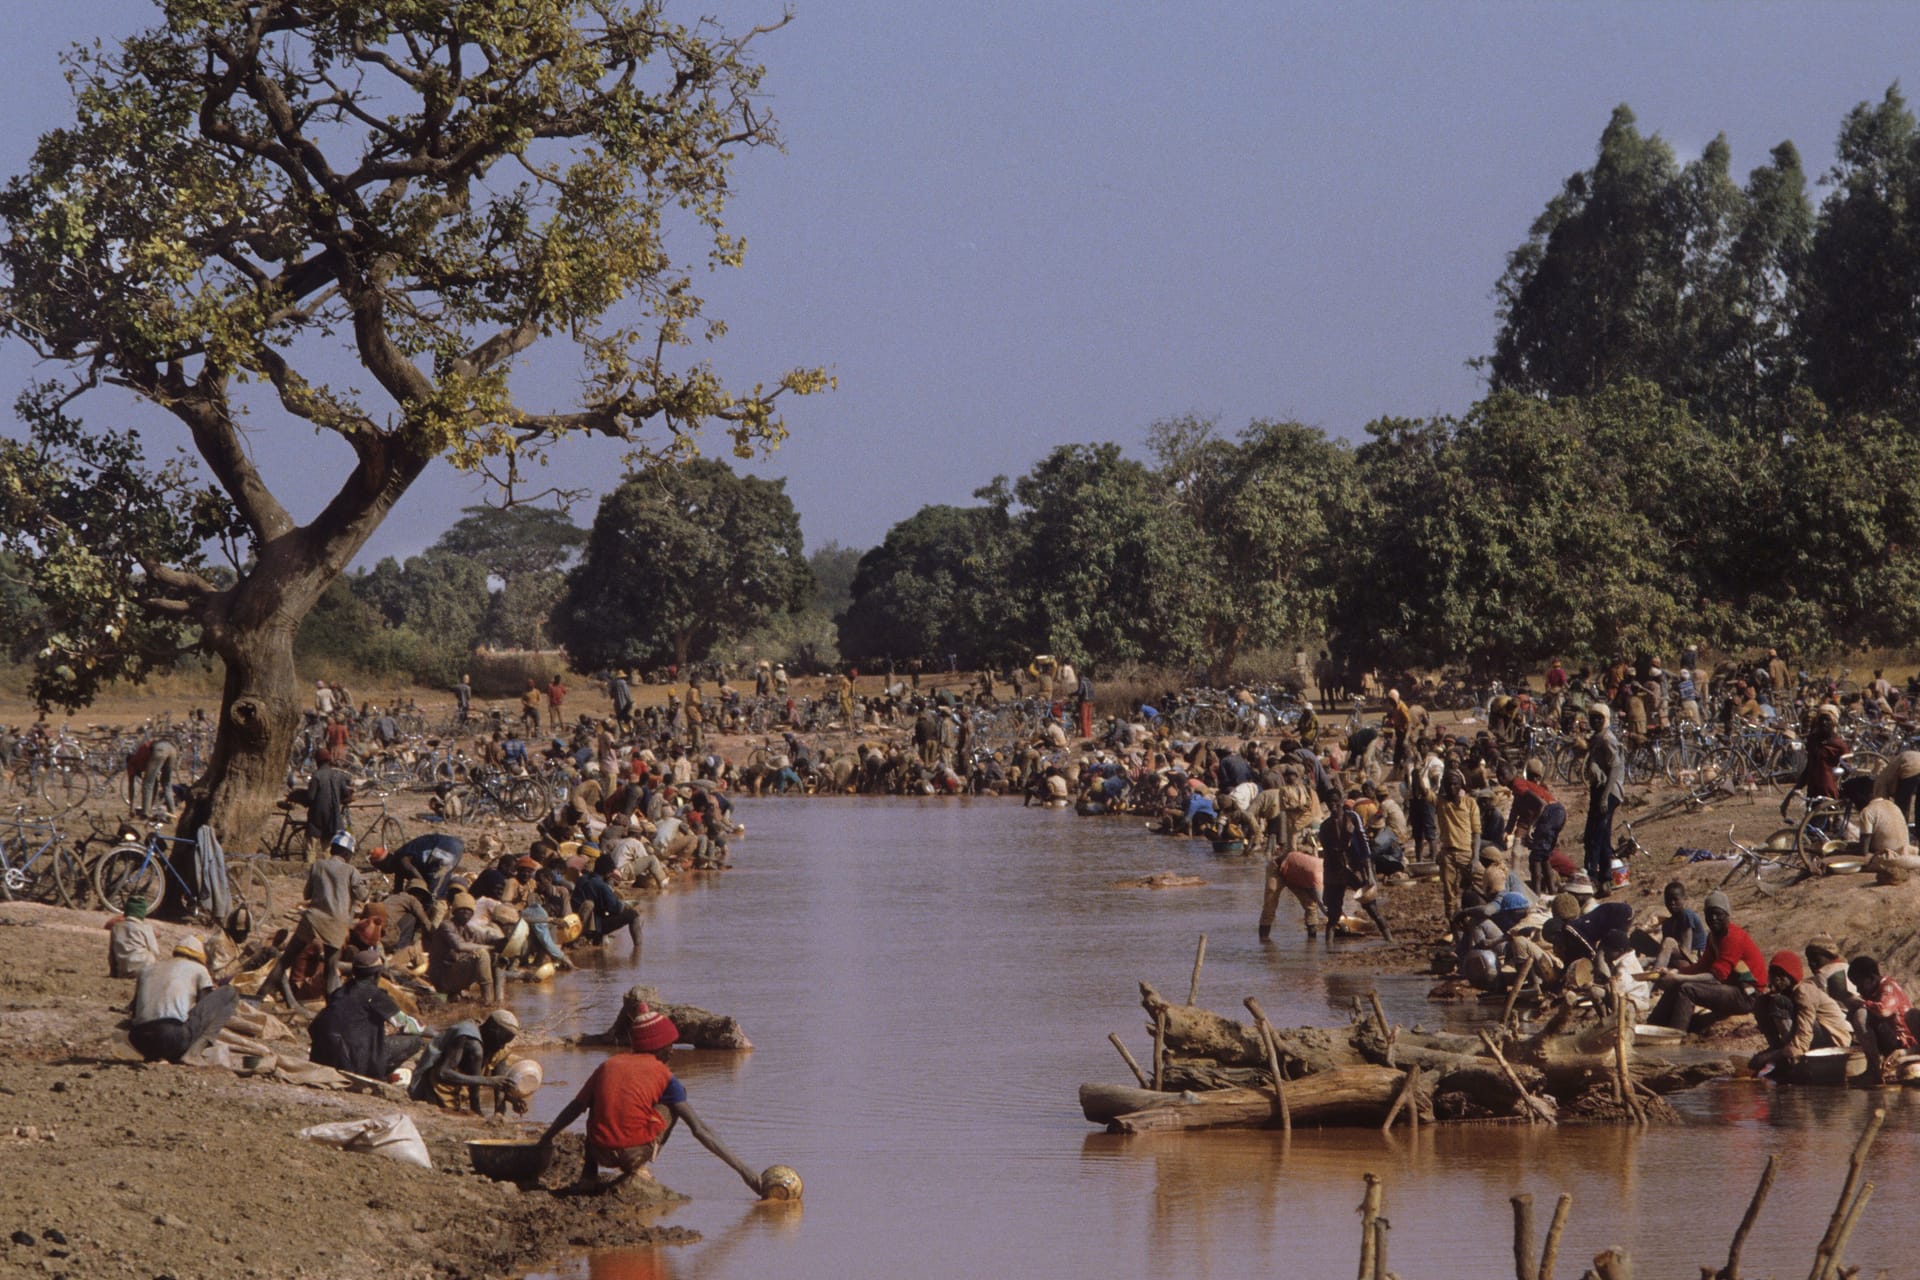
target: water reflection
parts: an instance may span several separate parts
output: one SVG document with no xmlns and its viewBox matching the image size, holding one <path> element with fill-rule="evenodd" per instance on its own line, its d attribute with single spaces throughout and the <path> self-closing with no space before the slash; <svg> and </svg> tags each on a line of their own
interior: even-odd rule
<svg viewBox="0 0 1920 1280">
<path fill-rule="evenodd" d="M 582 1257 L 561 1271 L 571 1277 L 842 1277 L 850 1275 L 1139 1277 L 1345 1274 L 1356 1260 L 1362 1173 L 1384 1175 L 1396 1271 L 1430 1280 L 1511 1274 L 1511 1194 L 1531 1191 L 1542 1231 L 1561 1190 L 1574 1194 L 1561 1271 L 1616 1243 L 1631 1247 L 1643 1276 L 1694 1276 L 1702 1263 L 1718 1264 L 1768 1152 L 1783 1152 L 1783 1171 L 1746 1255 L 1751 1274 L 1787 1274 L 1811 1261 L 1868 1099 L 1739 1082 L 1689 1095 L 1686 1128 L 1428 1127 L 1386 1135 L 1365 1130 L 1105 1136 L 1082 1121 L 1074 1094 L 1081 1081 L 1128 1078 L 1105 1036 L 1117 1031 L 1143 1062 L 1150 1051 L 1136 983 L 1184 999 L 1197 935 L 1209 935 L 1201 1002 L 1231 1014 L 1252 994 L 1278 1023 L 1331 1023 L 1376 985 L 1393 1019 L 1439 1027 L 1479 1014 L 1477 1007 L 1429 1005 L 1426 980 L 1323 968 L 1325 947 L 1291 934 L 1263 948 L 1253 936 L 1260 890 L 1257 868 L 1128 826 L 996 803 L 883 801 L 744 802 L 751 834 L 727 877 L 648 905 L 645 954 L 636 966 L 620 942 L 596 966 L 524 1001 L 521 1015 L 541 1027 L 602 1030 L 634 981 L 740 1019 L 757 1047 L 751 1054 L 677 1054 L 693 1103 L 749 1164 L 792 1163 L 807 1181 L 805 1211 L 754 1204 L 735 1176 L 682 1134 L 658 1163 L 662 1180 L 696 1198 L 664 1220 L 704 1233 L 696 1246 Z M 1910 1275 L 1902 1226 L 1915 1210 L 1913 1096 L 1897 1095 L 1868 1174 L 1880 1184 L 1848 1259 Z M 538 1107 L 551 1116 L 599 1061 L 598 1051 L 552 1054 Z M 1114 880 L 1165 870 L 1203 875 L 1204 887 L 1161 891 L 1112 888 Z"/>
</svg>

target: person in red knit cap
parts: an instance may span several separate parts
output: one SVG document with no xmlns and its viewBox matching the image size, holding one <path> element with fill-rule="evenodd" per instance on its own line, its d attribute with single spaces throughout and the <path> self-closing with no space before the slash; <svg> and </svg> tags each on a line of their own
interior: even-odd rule
<svg viewBox="0 0 1920 1280">
<path fill-rule="evenodd" d="M 731 1167 L 757 1195 L 763 1194 L 759 1176 L 729 1150 L 693 1111 L 684 1088 L 667 1065 L 679 1032 L 672 1020 L 643 1003 L 636 1010 L 630 1026 L 631 1053 L 613 1055 L 596 1068 L 576 1096 L 561 1110 L 539 1140 L 545 1146 L 584 1113 L 588 1116 L 584 1162 L 578 1185 L 582 1189 L 608 1188 L 646 1171 L 677 1123 L 683 1121 L 694 1138 Z M 604 1164 L 620 1172 L 603 1184 L 599 1171 Z"/>
</svg>

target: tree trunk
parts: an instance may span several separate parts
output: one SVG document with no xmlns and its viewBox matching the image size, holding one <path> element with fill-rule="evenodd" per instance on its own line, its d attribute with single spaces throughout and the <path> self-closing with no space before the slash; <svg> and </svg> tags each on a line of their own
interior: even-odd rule
<svg viewBox="0 0 1920 1280">
<path fill-rule="evenodd" d="M 186 837 L 210 823 L 224 847 L 235 852 L 254 852 L 260 848 L 262 829 L 285 791 L 294 738 L 300 722 L 300 686 L 294 663 L 292 626 L 255 629 L 221 627 L 212 641 L 226 669 L 216 741 L 208 767 L 195 786 L 179 831 Z"/>
<path fill-rule="evenodd" d="M 691 639 L 691 630 L 683 630 L 675 634 L 674 641 L 674 664 L 684 677 L 687 665 Z"/>
</svg>

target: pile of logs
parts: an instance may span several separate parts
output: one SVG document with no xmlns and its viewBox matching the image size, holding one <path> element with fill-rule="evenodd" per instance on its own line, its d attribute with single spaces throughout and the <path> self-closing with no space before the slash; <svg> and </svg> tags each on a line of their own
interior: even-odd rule
<svg viewBox="0 0 1920 1280">
<path fill-rule="evenodd" d="M 1632 1027 L 1620 1021 L 1571 1029 L 1568 1014 L 1559 1015 L 1533 1035 L 1512 1035 L 1502 1025 L 1471 1036 L 1425 1032 L 1388 1023 L 1378 999 L 1348 1029 L 1273 1028 L 1252 998 L 1245 1001 L 1252 1022 L 1238 1021 L 1193 1004 L 1173 1005 L 1146 981 L 1139 990 L 1154 1040 L 1151 1071 L 1141 1067 L 1117 1036 L 1110 1036 L 1135 1077 L 1136 1085 L 1084 1084 L 1079 1095 L 1085 1118 L 1118 1133 L 1222 1127 L 1389 1126 L 1397 1122 L 1499 1120 L 1546 1124 L 1569 1120 L 1645 1123 L 1675 1118 L 1663 1096 L 1729 1073 L 1727 1061 L 1674 1063 L 1632 1053 Z"/>
</svg>

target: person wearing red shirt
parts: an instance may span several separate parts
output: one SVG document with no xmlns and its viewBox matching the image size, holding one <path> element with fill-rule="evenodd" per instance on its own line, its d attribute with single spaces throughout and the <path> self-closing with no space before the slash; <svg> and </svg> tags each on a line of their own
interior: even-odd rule
<svg viewBox="0 0 1920 1280">
<path fill-rule="evenodd" d="M 1756 987 L 1768 970 L 1758 947 L 1746 931 L 1732 923 L 1728 895 L 1717 890 L 1706 896 L 1704 911 L 1709 937 L 1701 957 L 1693 963 L 1659 977 L 1654 986 L 1663 993 L 1649 1020 L 1652 1024 L 1682 1031 L 1700 1030 L 1722 1017 L 1753 1013 Z"/>
<path fill-rule="evenodd" d="M 546 698 L 548 703 L 550 728 L 557 730 L 561 727 L 563 713 L 562 709 L 567 692 L 560 676 L 557 672 L 552 678 L 546 690 Z"/>
<path fill-rule="evenodd" d="M 587 1115 L 585 1155 L 578 1188 L 591 1191 L 613 1186 L 645 1171 L 678 1122 L 684 1122 L 695 1139 L 730 1166 L 757 1195 L 764 1195 L 759 1175 L 726 1148 L 692 1110 L 684 1087 L 667 1066 L 679 1031 L 669 1018 L 641 1003 L 634 1009 L 628 1032 L 632 1053 L 617 1054 L 603 1062 L 542 1134 L 539 1142 L 545 1146 L 583 1114 Z M 603 1184 L 599 1178 L 602 1164 L 620 1170 L 615 1178 Z"/>
</svg>

